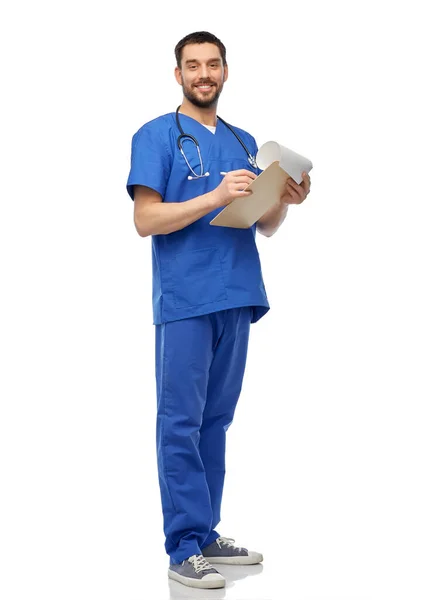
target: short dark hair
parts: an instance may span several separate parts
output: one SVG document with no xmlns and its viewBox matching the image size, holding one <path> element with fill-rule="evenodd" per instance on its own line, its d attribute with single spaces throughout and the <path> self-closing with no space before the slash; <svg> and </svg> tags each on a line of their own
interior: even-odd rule
<svg viewBox="0 0 421 600">
<path fill-rule="evenodd" d="M 208 32 L 204 31 L 200 31 L 189 34 L 179 41 L 175 48 L 175 55 L 177 63 L 178 68 L 181 68 L 181 61 L 182 51 L 185 46 L 189 44 L 195 44 L 208 43 L 215 44 L 219 49 L 222 59 L 224 67 L 227 63 L 226 60 L 226 49 L 223 43 L 214 35 Z"/>
</svg>

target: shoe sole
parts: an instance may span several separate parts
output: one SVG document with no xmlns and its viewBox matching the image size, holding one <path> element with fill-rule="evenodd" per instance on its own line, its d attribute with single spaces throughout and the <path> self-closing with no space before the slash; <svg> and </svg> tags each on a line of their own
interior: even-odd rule
<svg viewBox="0 0 421 600">
<path fill-rule="evenodd" d="M 221 576 L 216 579 L 206 579 L 208 580 L 195 579 L 183 576 L 174 571 L 169 568 L 168 573 L 169 578 L 172 579 L 189 587 L 199 588 L 206 589 L 212 589 L 225 587 L 226 580 Z"/>
<path fill-rule="evenodd" d="M 216 563 L 217 564 L 245 565 L 260 564 L 263 560 L 263 556 L 257 553 L 253 556 L 243 556 L 221 557 L 215 557 L 207 556 L 205 557 L 208 562 L 212 564 Z"/>
</svg>

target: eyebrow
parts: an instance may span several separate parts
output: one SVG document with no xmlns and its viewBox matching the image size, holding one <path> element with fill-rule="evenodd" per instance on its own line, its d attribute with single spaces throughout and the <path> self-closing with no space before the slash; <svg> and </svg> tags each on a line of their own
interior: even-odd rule
<svg viewBox="0 0 421 600">
<path fill-rule="evenodd" d="M 193 63 L 197 63 L 200 62 L 196 59 L 188 59 L 185 64 Z M 218 58 L 212 58 L 207 61 L 208 62 L 218 62 L 222 59 Z"/>
</svg>

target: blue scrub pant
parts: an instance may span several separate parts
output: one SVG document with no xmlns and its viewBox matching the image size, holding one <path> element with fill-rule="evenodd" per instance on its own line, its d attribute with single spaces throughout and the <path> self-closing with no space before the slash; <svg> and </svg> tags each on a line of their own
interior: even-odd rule
<svg viewBox="0 0 421 600">
<path fill-rule="evenodd" d="M 225 454 L 226 432 L 233 419 L 235 408 L 240 394 L 245 368 L 252 311 L 252 307 L 242 307 L 157 325 L 156 332 L 157 430 L 157 452 L 159 480 L 164 521 L 165 547 L 172 564 L 181 562 L 192 555 L 201 553 L 202 549 L 220 536 L 214 529 L 220 521 L 220 512 L 225 471 Z"/>
</svg>

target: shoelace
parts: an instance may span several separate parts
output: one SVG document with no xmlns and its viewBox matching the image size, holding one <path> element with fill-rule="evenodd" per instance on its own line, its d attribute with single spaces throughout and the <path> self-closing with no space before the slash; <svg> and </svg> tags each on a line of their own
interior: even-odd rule
<svg viewBox="0 0 421 600">
<path fill-rule="evenodd" d="M 225 545 L 229 547 L 236 548 L 234 549 L 242 550 L 242 548 L 240 547 L 236 547 L 234 544 L 235 540 L 231 538 L 220 537 L 215 541 L 217 542 L 219 547 L 221 547 L 221 545 Z"/>
<path fill-rule="evenodd" d="M 204 555 L 194 555 L 187 559 L 193 566 L 194 569 L 196 573 L 213 568 L 209 562 L 202 556 Z"/>
</svg>

